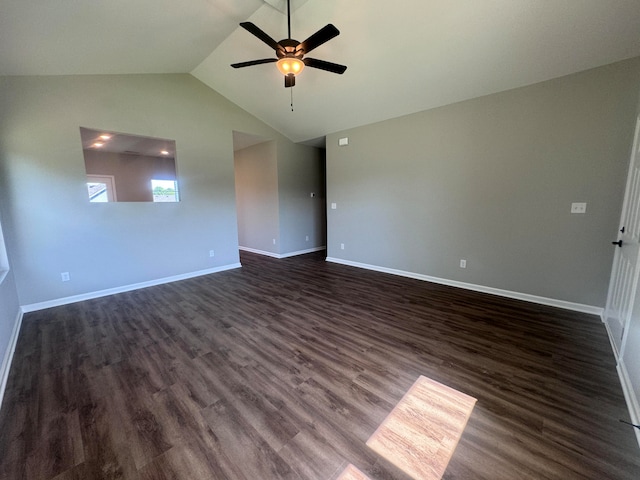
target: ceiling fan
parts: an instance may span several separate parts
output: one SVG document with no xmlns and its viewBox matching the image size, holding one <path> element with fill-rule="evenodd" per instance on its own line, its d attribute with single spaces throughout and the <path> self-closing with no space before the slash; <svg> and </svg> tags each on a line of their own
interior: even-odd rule
<svg viewBox="0 0 640 480">
<path fill-rule="evenodd" d="M 347 66 L 312 58 L 305 58 L 306 54 L 335 37 L 341 32 L 333 25 L 329 24 L 322 28 L 302 42 L 291 38 L 290 0 L 287 1 L 288 38 L 281 40 L 277 42 L 252 22 L 243 22 L 239 25 L 275 50 L 276 58 L 268 58 L 232 64 L 232 68 L 241 68 L 256 65 L 275 62 L 278 69 L 284 76 L 285 89 L 295 86 L 295 75 L 300 73 L 305 66 L 319 69 L 334 73 L 341 74 L 346 70 Z"/>
</svg>

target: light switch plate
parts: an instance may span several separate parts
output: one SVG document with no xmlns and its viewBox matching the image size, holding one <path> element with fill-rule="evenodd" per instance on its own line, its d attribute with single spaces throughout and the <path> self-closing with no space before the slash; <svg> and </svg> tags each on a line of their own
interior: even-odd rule
<svg viewBox="0 0 640 480">
<path fill-rule="evenodd" d="M 338 144 L 340 146 L 347 146 L 348 144 L 348 137 L 342 137 L 344 138 L 340 138 Z"/>
<path fill-rule="evenodd" d="M 586 213 L 586 209 L 587 205 L 585 202 L 581 203 L 577 202 L 579 203 L 572 203 L 571 206 L 571 213 L 577 213 L 582 214 Z"/>
</svg>

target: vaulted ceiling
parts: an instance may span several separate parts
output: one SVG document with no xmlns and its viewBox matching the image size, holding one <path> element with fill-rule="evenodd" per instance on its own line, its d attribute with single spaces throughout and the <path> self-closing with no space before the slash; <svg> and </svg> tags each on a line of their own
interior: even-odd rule
<svg viewBox="0 0 640 480">
<path fill-rule="evenodd" d="M 292 89 L 286 89 L 274 63 L 233 70 L 229 64 L 272 56 L 274 51 L 238 25 L 242 21 L 252 21 L 276 40 L 287 37 L 286 0 L 111 0 L 91 3 L 75 0 L 1 0 L 0 5 L 0 75 L 49 75 L 153 73 L 189 73 L 294 141 L 312 141 L 333 132 L 550 79 L 640 55 L 640 0 L 292 0 L 292 37 L 301 41 L 328 23 L 334 24 L 342 34 L 313 51 L 313 57 L 349 66 L 342 76 L 307 67 Z M 295 109 L 291 112 L 291 92 Z"/>
</svg>

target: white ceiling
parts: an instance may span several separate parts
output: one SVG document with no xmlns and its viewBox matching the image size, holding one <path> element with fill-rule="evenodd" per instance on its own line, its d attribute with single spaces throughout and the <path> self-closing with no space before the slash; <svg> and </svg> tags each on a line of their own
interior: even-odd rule
<svg viewBox="0 0 640 480">
<path fill-rule="evenodd" d="M 309 141 L 337 131 L 537 82 L 640 55 L 640 0 L 292 0 L 292 36 L 301 41 L 328 23 L 336 25 L 342 34 L 316 49 L 310 56 L 349 66 L 342 76 L 307 67 L 293 87 L 294 112 L 290 106 L 290 93 L 273 63 L 234 70 L 231 63 L 274 56 L 269 47 L 237 25 L 241 21 L 252 21 L 276 40 L 286 37 L 287 27 L 283 0 L 113 0 L 98 2 L 71 0 L 1 0 L 0 5 L 0 75 L 116 74 L 121 73 L 189 73 L 294 141 Z"/>
</svg>

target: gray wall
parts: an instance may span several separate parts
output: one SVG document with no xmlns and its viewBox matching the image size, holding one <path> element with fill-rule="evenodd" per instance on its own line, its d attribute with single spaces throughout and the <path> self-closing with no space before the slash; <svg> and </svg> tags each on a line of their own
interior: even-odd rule
<svg viewBox="0 0 640 480">
<path fill-rule="evenodd" d="M 278 254 L 280 246 L 278 192 L 278 182 L 276 148 L 276 141 L 269 141 L 235 151 L 235 177 L 239 240 L 239 246 Z"/>
<path fill-rule="evenodd" d="M 286 143 L 286 139 L 189 75 L 162 75 L 21 77 L 0 77 L 0 163 L 7 188 L 0 191 L 5 233 L 20 303 L 26 305 L 234 264 L 239 261 L 235 198 L 232 130 L 248 132 Z M 181 201 L 177 203 L 134 203 L 90 204 L 87 199 L 84 163 L 78 126 L 176 140 L 178 180 L 181 190 Z M 70 272 L 71 282 L 61 282 L 60 272 Z M 216 250 L 214 259 L 207 255 L 210 249 Z"/>
<path fill-rule="evenodd" d="M 339 208 L 328 211 L 328 256 L 350 261 L 599 307 L 605 304 L 613 254 L 611 240 L 615 238 L 622 203 L 640 83 L 640 59 L 634 59 L 558 79 L 329 135 L 327 139 L 327 203 L 336 202 Z M 571 202 L 588 202 L 586 215 L 570 215 Z M 349 136 L 349 146 L 339 148 L 337 139 Z M 467 259 L 467 269 L 459 268 L 459 259 Z"/>
</svg>

